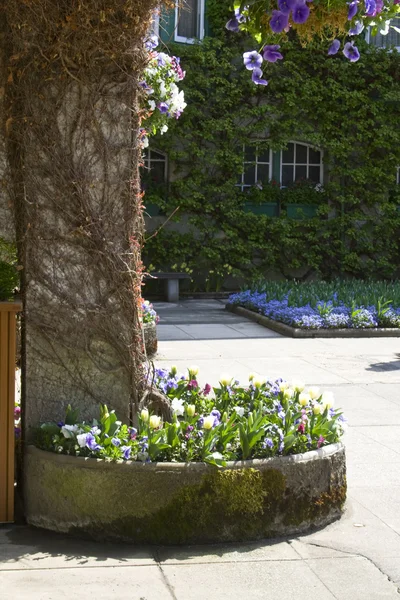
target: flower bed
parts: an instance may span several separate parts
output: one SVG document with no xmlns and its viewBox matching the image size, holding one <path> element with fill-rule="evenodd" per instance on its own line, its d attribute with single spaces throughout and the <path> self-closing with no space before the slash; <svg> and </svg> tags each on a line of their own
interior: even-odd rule
<svg viewBox="0 0 400 600">
<path fill-rule="evenodd" d="M 250 289 L 231 295 L 229 299 L 229 306 L 240 306 L 274 320 L 293 327 L 308 330 L 331 329 L 365 329 L 388 328 L 400 329 L 400 288 L 398 284 L 351 282 L 336 282 L 330 283 L 321 282 L 300 284 L 291 282 L 267 282 L 259 284 Z"/>
<path fill-rule="evenodd" d="M 100 419 L 87 423 L 80 423 L 77 412 L 69 408 L 64 422 L 43 424 L 37 434 L 37 445 L 42 449 L 69 455 L 100 458 L 111 460 L 133 460 L 145 462 L 203 462 L 224 467 L 226 462 L 301 453 L 338 442 L 345 426 L 345 420 L 340 410 L 333 409 L 333 394 L 312 387 L 306 390 L 301 382 L 294 382 L 292 386 L 282 380 L 268 381 L 251 374 L 248 384 L 244 386 L 229 376 L 222 376 L 218 386 L 213 388 L 208 384 L 201 388 L 196 380 L 197 367 L 190 368 L 186 376 L 178 374 L 173 366 L 171 370 L 157 369 L 154 374 L 154 385 L 170 398 L 173 415 L 172 422 L 163 422 L 160 416 L 150 414 L 146 407 L 140 412 L 137 427 L 130 427 L 118 421 L 117 416 L 104 405 L 100 410 Z"/>
<path fill-rule="evenodd" d="M 77 413 L 69 407 L 65 422 L 43 424 L 37 433 L 36 448 L 29 446 L 25 459 L 25 498 L 26 518 L 30 524 L 58 531 L 90 535 L 97 539 L 120 539 L 137 542 L 166 543 L 214 542 L 255 539 L 303 531 L 313 526 L 322 526 L 340 516 L 346 494 L 345 461 L 344 449 L 339 440 L 345 426 L 343 414 L 333 409 L 333 395 L 295 382 L 291 385 L 281 380 L 267 381 L 251 374 L 245 387 L 229 376 L 222 376 L 218 386 L 212 389 L 210 385 L 200 386 L 197 381 L 198 367 L 189 368 L 187 375 L 180 375 L 173 366 L 170 370 L 158 369 L 148 377 L 171 400 L 172 418 L 170 423 L 142 408 L 136 428 L 120 423 L 114 412 L 101 407 L 100 418 L 90 423 L 79 422 Z"/>
</svg>

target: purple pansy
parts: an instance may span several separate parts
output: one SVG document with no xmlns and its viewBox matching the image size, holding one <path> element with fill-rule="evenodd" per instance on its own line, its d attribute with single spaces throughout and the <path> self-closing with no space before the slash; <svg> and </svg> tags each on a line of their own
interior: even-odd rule
<svg viewBox="0 0 400 600">
<path fill-rule="evenodd" d="M 203 391 L 203 395 L 205 396 L 209 395 L 209 392 L 210 394 L 212 388 L 211 388 L 210 384 L 206 383 L 208 384 L 205 384 Z"/>
<path fill-rule="evenodd" d="M 95 438 L 93 434 L 89 433 L 88 433 L 86 437 L 86 447 L 92 451 L 97 451 L 102 449 L 102 447 L 97 443 Z"/>
<path fill-rule="evenodd" d="M 365 2 L 365 11 L 367 16 L 374 16 L 376 9 L 376 1 L 374 0 L 364 0 Z"/>
<path fill-rule="evenodd" d="M 268 81 L 262 78 L 263 73 L 261 69 L 259 68 L 255 68 L 252 73 L 252 82 L 258 85 L 268 85 Z"/>
<path fill-rule="evenodd" d="M 263 50 L 263 57 L 265 61 L 273 63 L 284 58 L 280 52 L 279 53 L 280 46 L 278 45 L 266 45 Z"/>
<path fill-rule="evenodd" d="M 251 70 L 261 67 L 263 60 L 262 56 L 256 51 L 252 51 L 250 52 L 245 52 L 243 55 L 244 64 L 246 68 L 246 69 Z"/>
<path fill-rule="evenodd" d="M 359 60 L 360 56 L 360 54 L 358 48 L 354 46 L 354 42 L 349 42 L 344 45 L 343 53 L 346 58 L 352 62 L 355 62 Z"/>
<path fill-rule="evenodd" d="M 272 16 L 270 20 L 270 27 L 274 33 L 281 33 L 288 25 L 288 16 L 289 15 L 277 10 L 272 10 Z"/>
<path fill-rule="evenodd" d="M 340 41 L 337 39 L 335 39 L 330 46 L 328 51 L 328 55 L 335 55 L 339 51 L 340 45 Z"/>
<path fill-rule="evenodd" d="M 239 24 L 245 21 L 245 17 L 240 13 L 239 9 L 235 9 L 235 16 L 230 19 L 226 24 L 226 28 L 230 31 L 237 32 L 239 32 Z"/>
<path fill-rule="evenodd" d="M 211 415 L 214 416 L 214 424 L 213 426 L 215 427 L 220 424 L 221 414 L 217 409 L 213 409 L 211 412 Z"/>
<path fill-rule="evenodd" d="M 146 39 L 145 44 L 146 49 L 149 51 L 151 51 L 155 49 L 158 45 L 158 37 L 155 35 L 151 35 L 150 37 Z"/>
<path fill-rule="evenodd" d="M 358 0 L 353 0 L 352 2 L 348 3 L 348 20 L 352 20 L 357 13 L 358 9 Z"/>
<path fill-rule="evenodd" d="M 169 107 L 168 103 L 164 102 L 160 102 L 157 106 L 157 107 L 162 114 L 164 114 L 168 113 L 169 109 Z"/>
<path fill-rule="evenodd" d="M 294 23 L 298 24 L 302 24 L 306 22 L 308 18 L 310 13 L 310 9 L 309 8 L 305 3 L 299 2 L 297 3 L 296 3 L 292 10 L 292 19 Z"/>
<path fill-rule="evenodd" d="M 123 457 L 125 460 L 129 460 L 131 452 L 131 447 L 129 446 L 123 446 L 122 445 L 121 450 L 123 453 Z"/>
<path fill-rule="evenodd" d="M 358 35 L 363 31 L 364 27 L 364 25 L 359 21 L 357 21 L 354 25 L 349 31 L 349 35 Z"/>
<path fill-rule="evenodd" d="M 119 447 L 121 444 L 121 440 L 117 438 L 113 438 L 112 437 L 111 442 L 115 447 Z"/>
<path fill-rule="evenodd" d="M 278 0 L 278 9 L 283 13 L 289 15 L 296 3 L 296 0 Z"/>
</svg>

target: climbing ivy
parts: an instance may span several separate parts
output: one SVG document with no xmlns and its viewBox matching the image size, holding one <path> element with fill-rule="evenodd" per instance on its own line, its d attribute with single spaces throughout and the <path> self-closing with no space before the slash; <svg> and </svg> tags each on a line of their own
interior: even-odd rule
<svg viewBox="0 0 400 600">
<path fill-rule="evenodd" d="M 174 123 L 167 134 L 154 140 L 153 146 L 167 154 L 174 167 L 174 177 L 167 189 L 150 185 L 145 201 L 157 204 L 166 216 L 179 207 L 171 221 L 180 221 L 180 234 L 167 226 L 148 239 L 146 248 L 147 262 L 158 268 L 168 268 L 179 260 L 190 266 L 200 282 L 210 269 L 226 270 L 245 278 L 271 273 L 282 273 L 285 277 L 304 276 L 313 272 L 327 278 L 338 275 L 393 277 L 400 266 L 400 196 L 396 183 L 396 168 L 400 163 L 400 130 L 397 125 L 400 114 L 400 56 L 398 52 L 377 49 L 359 40 L 358 45 L 363 50 L 360 61 L 353 64 L 340 55 L 328 57 L 325 45 L 315 41 L 303 49 L 294 36 L 285 46 L 283 61 L 269 65 L 270 83 L 266 88 L 253 86 L 242 64 L 241 53 L 250 49 L 250 40 L 243 34 L 231 34 L 222 27 L 229 12 L 229 1 L 209 0 L 208 17 L 214 35 L 195 45 L 179 45 L 179 53 L 187 75 L 183 85 L 188 106 L 177 127 Z M 242 147 L 251 140 L 258 140 L 261 149 L 280 150 L 292 140 L 308 142 L 323 149 L 324 160 L 329 176 L 318 199 L 310 193 L 309 203 L 317 203 L 316 216 L 295 220 L 289 218 L 284 206 L 291 192 L 271 185 L 245 195 L 236 185 L 242 169 Z M 244 211 L 245 202 L 271 201 L 278 200 L 282 210 L 277 218 Z"/>
</svg>

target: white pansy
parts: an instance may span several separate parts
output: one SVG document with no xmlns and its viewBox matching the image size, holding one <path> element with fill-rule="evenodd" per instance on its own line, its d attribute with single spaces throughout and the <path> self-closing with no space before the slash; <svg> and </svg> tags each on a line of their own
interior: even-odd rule
<svg viewBox="0 0 400 600">
<path fill-rule="evenodd" d="M 239 406 L 235 406 L 234 408 L 233 406 L 233 410 L 235 410 L 237 414 L 241 417 L 245 416 L 244 415 L 244 408 Z"/>
<path fill-rule="evenodd" d="M 167 125 L 163 125 L 160 130 L 161 135 L 162 135 L 168 131 L 168 127 Z"/>
<path fill-rule="evenodd" d="M 321 401 L 325 411 L 326 408 L 331 408 L 334 404 L 334 395 L 332 392 L 328 391 L 322 394 L 322 396 Z"/>
<path fill-rule="evenodd" d="M 301 392 L 304 390 L 305 386 L 305 385 L 303 382 L 299 381 L 293 381 L 292 384 L 292 386 L 295 392 Z"/>
<path fill-rule="evenodd" d="M 171 403 L 171 407 L 175 415 L 179 416 L 183 416 L 184 414 L 184 404 L 183 400 L 176 398 L 174 398 Z"/>
<path fill-rule="evenodd" d="M 303 392 L 299 394 L 299 402 L 301 406 L 305 406 L 308 405 L 311 399 L 311 397 L 309 393 Z"/>
<path fill-rule="evenodd" d="M 310 387 L 308 390 L 308 392 L 312 400 L 314 400 L 318 399 L 321 395 L 320 389 L 317 387 Z"/>
<path fill-rule="evenodd" d="M 65 425 L 61 428 L 61 432 L 66 439 L 71 439 L 74 437 L 78 430 L 78 426 L 76 425 Z"/>
<path fill-rule="evenodd" d="M 88 434 L 85 433 L 77 435 L 77 440 L 79 447 L 84 448 L 86 445 L 86 441 L 87 435 Z"/>
</svg>

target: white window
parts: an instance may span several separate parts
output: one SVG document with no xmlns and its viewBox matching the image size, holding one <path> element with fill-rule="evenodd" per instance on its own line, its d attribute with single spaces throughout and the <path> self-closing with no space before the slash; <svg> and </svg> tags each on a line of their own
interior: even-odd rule
<svg viewBox="0 0 400 600">
<path fill-rule="evenodd" d="M 288 143 L 287 149 L 281 151 L 281 160 L 280 183 L 283 188 L 297 181 L 303 180 L 312 182 L 316 184 L 323 184 L 323 172 L 322 151 L 309 145 L 295 142 Z"/>
<path fill-rule="evenodd" d="M 143 157 L 143 165 L 145 170 L 144 179 L 156 184 L 165 183 L 167 180 L 167 171 L 168 165 L 167 156 L 161 152 L 157 151 L 147 148 L 144 152 Z"/>
<path fill-rule="evenodd" d="M 391 27 L 394 26 L 398 29 L 400 29 L 400 16 L 391 20 L 387 34 L 383 35 L 380 31 L 374 36 L 371 35 L 370 29 L 368 29 L 367 36 L 367 40 L 370 44 L 380 48 L 389 48 L 395 46 L 400 52 L 400 33 Z"/>
<path fill-rule="evenodd" d="M 240 176 L 237 185 L 242 191 L 251 187 L 257 185 L 261 188 L 263 184 L 267 184 L 271 180 L 272 157 L 272 152 L 268 149 L 262 149 L 256 144 L 243 147 L 243 154 L 244 158 L 243 163 L 243 171 Z"/>
<path fill-rule="evenodd" d="M 156 35 L 158 38 L 159 36 L 160 14 L 160 10 L 156 9 L 153 13 L 152 19 L 150 27 L 150 35 Z"/>
<path fill-rule="evenodd" d="M 202 39 L 204 36 L 204 4 L 205 0 L 183 0 L 177 2 L 175 12 L 176 17 L 175 36 L 175 41 L 187 43 L 193 43 L 195 39 Z"/>
</svg>

